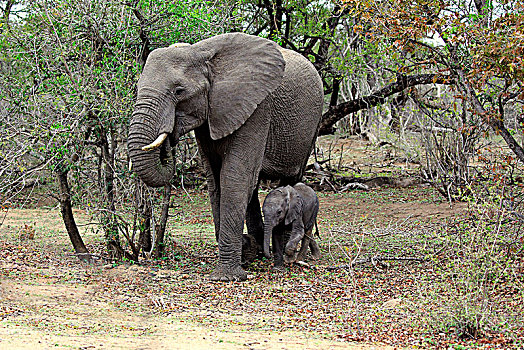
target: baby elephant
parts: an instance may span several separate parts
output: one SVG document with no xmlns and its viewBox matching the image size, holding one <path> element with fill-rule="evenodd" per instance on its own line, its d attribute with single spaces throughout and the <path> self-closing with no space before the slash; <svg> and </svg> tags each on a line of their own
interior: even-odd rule
<svg viewBox="0 0 524 350">
<path fill-rule="evenodd" d="M 271 235 L 273 239 L 274 267 L 280 270 L 283 266 L 283 261 L 290 263 L 297 261 L 304 261 L 309 246 L 314 260 L 320 258 L 320 251 L 318 246 L 312 235 L 313 226 L 316 225 L 316 220 L 319 208 L 319 201 L 314 191 L 309 187 L 302 183 L 297 183 L 294 187 L 288 186 L 280 187 L 270 192 L 267 196 L 263 204 L 264 226 L 264 255 L 270 259 L 269 245 Z M 301 249 L 296 257 L 297 244 L 302 240 Z"/>
</svg>

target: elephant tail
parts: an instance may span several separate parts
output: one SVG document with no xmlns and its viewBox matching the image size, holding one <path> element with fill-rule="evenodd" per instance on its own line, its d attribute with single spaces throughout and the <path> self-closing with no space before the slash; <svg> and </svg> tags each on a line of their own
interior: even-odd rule
<svg viewBox="0 0 524 350">
<path fill-rule="evenodd" d="M 315 236 L 320 239 L 321 239 L 320 234 L 319 236 L 319 231 L 317 221 L 315 218 L 315 224 L 314 222 L 315 226 Z"/>
</svg>

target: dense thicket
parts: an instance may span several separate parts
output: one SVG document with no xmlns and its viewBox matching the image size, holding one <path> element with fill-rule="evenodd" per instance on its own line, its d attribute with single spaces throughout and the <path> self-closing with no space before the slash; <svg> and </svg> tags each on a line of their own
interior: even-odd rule
<svg viewBox="0 0 524 350">
<path fill-rule="evenodd" d="M 477 152 L 480 140 L 489 130 L 502 137 L 517 159 L 524 161 L 522 146 L 522 109 L 523 3 L 517 0 L 492 3 L 485 1 L 392 1 L 378 3 L 373 1 L 248 0 L 215 2 L 196 0 L 180 2 L 147 0 L 121 1 L 9 0 L 0 2 L 0 134 L 0 193 L 4 204 L 40 181 L 56 182 L 57 193 L 66 225 L 74 226 L 70 203 L 86 208 L 96 215 L 104 231 L 109 251 L 116 256 L 128 255 L 136 259 L 141 250 L 151 252 L 157 234 L 163 235 L 153 213 L 160 205 L 160 194 L 144 187 L 129 171 L 125 145 L 128 118 L 132 110 L 138 76 L 150 50 L 177 42 L 194 42 L 223 32 L 240 31 L 267 37 L 311 60 L 324 81 L 326 104 L 320 135 L 339 131 L 387 141 L 390 136 L 416 132 L 426 151 L 426 176 L 451 198 L 460 198 L 471 181 L 470 160 Z M 196 159 L 189 141 L 180 145 L 179 178 L 183 184 L 185 171 L 193 165 L 182 160 Z M 80 237 L 70 230 L 77 253 L 86 253 Z M 124 236 L 132 253 L 126 253 L 119 242 Z"/>
<path fill-rule="evenodd" d="M 230 13 L 231 7 L 225 2 L 222 7 L 209 7 L 206 2 L 197 1 L 174 4 L 170 2 L 138 1 L 123 3 L 119 1 L 17 1 L 1 2 L 3 17 L 0 56 L 2 71 L 0 79 L 0 96 L 4 110 L 1 114 L 2 162 L 1 196 L 3 202 L 11 201 L 37 181 L 57 181 L 57 198 L 61 205 L 63 218 L 77 253 L 87 253 L 86 249 L 76 229 L 70 203 L 86 208 L 98 218 L 99 225 L 104 231 L 109 252 L 118 258 L 126 254 L 121 247 L 120 238 L 125 236 L 133 252 L 127 256 L 136 259 L 141 249 L 150 253 L 156 234 L 162 238 L 161 226 L 154 222 L 153 210 L 160 201 L 156 192 L 144 187 L 129 170 L 125 146 L 128 120 L 132 110 L 136 92 L 136 84 L 142 66 L 151 50 L 177 41 L 192 42 L 229 30 L 236 21 Z M 134 205 L 127 216 L 126 209 Z M 46 174 L 54 178 L 45 179 Z M 135 240 L 136 232 L 141 236 Z"/>
</svg>

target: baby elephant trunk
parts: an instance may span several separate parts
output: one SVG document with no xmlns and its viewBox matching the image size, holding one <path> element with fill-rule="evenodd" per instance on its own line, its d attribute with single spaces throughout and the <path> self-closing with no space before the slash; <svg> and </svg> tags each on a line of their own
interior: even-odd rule
<svg viewBox="0 0 524 350">
<path fill-rule="evenodd" d="M 267 224 L 265 224 L 264 227 L 264 241 L 263 246 L 264 256 L 269 259 L 270 257 L 271 259 L 270 246 L 270 241 L 272 234 L 273 227 L 271 225 Z"/>
</svg>

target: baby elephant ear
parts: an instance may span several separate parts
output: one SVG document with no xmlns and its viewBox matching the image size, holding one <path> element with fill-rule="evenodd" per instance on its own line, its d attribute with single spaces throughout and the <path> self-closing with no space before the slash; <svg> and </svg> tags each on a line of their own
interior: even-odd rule
<svg viewBox="0 0 524 350">
<path fill-rule="evenodd" d="M 245 123 L 262 101 L 274 90 L 280 85 L 284 74 L 285 62 L 278 45 L 271 41 L 266 39 L 241 33 L 229 33 L 220 35 L 204 40 L 192 45 L 195 49 L 201 49 L 207 53 L 211 74 L 211 87 L 209 93 L 209 111 L 208 118 L 211 138 L 215 140 L 222 138 L 232 133 Z"/>
<path fill-rule="evenodd" d="M 289 193 L 290 197 L 289 204 L 289 208 L 285 218 L 285 225 L 289 225 L 294 221 L 301 218 L 303 207 L 303 201 L 301 197 L 296 190 L 292 186 L 287 186 L 290 188 Z"/>
</svg>

